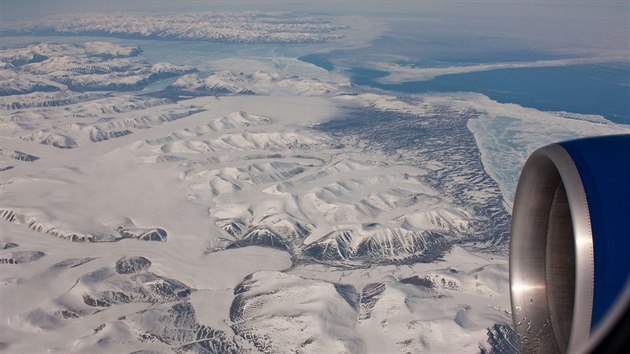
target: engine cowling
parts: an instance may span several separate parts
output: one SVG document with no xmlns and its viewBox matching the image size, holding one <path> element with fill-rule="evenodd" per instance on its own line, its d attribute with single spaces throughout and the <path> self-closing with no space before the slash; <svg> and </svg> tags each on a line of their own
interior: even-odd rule
<svg viewBox="0 0 630 354">
<path fill-rule="evenodd" d="M 630 291 L 629 275 L 630 271 L 630 135 L 617 135 L 568 141 L 544 147 L 534 152 L 527 161 L 520 176 L 513 208 L 510 249 L 510 280 L 513 324 L 524 352 L 548 353 L 583 352 L 619 350 L 628 343 Z"/>
</svg>

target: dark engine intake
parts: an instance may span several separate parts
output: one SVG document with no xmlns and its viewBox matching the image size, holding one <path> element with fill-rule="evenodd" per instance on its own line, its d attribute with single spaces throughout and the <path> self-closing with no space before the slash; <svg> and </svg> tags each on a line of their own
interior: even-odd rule
<svg viewBox="0 0 630 354">
<path fill-rule="evenodd" d="M 523 352 L 558 353 L 623 352 L 630 344 L 630 284 L 628 280 L 630 272 L 630 135 L 609 136 L 576 140 L 546 146 L 533 153 L 526 162 L 519 180 L 513 210 L 510 247 L 510 280 L 513 323 Z"/>
</svg>

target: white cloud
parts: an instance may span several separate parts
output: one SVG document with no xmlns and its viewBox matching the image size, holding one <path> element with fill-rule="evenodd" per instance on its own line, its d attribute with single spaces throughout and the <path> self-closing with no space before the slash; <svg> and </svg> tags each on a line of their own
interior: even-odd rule
<svg viewBox="0 0 630 354">
<path fill-rule="evenodd" d="M 403 66 L 397 64 L 385 63 L 372 63 L 371 67 L 375 69 L 389 72 L 388 75 L 378 79 L 379 82 L 386 84 L 392 84 L 415 81 L 426 81 L 441 76 L 466 73 L 504 69 L 547 67 L 575 65 L 600 63 L 609 62 L 616 62 L 626 60 L 626 58 L 619 56 L 610 56 L 608 57 L 578 58 L 514 62 L 510 62 L 457 66 L 422 68 Z"/>
</svg>

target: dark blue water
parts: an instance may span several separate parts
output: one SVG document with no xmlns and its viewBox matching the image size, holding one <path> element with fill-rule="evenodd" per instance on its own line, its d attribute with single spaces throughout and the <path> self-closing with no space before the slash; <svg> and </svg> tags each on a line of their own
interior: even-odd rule
<svg viewBox="0 0 630 354">
<path fill-rule="evenodd" d="M 315 53 L 313 54 L 306 55 L 298 58 L 298 60 L 312 64 L 322 68 L 328 71 L 332 71 L 334 68 L 333 62 L 329 59 L 329 55 L 324 53 Z"/>
<path fill-rule="evenodd" d="M 507 69 L 442 76 L 428 81 L 408 82 L 400 84 L 382 84 L 375 80 L 388 74 L 386 72 L 360 68 L 350 69 L 348 73 L 355 84 L 369 86 L 391 91 L 410 93 L 443 92 L 479 92 L 499 102 L 506 103 L 513 103 L 546 111 L 565 111 L 586 114 L 599 114 L 616 123 L 630 124 L 630 63 L 625 63 L 612 64 L 582 65 L 556 67 Z"/>
</svg>

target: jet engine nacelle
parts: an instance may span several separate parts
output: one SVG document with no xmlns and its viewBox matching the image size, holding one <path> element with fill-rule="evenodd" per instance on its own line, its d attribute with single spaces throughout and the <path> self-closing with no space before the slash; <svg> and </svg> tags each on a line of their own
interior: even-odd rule
<svg viewBox="0 0 630 354">
<path fill-rule="evenodd" d="M 519 180 L 513 209 L 510 248 L 510 280 L 513 324 L 524 352 L 553 353 L 621 352 L 630 340 L 630 284 L 628 280 L 630 272 L 630 134 L 575 140 L 546 146 L 533 153 L 526 162 Z"/>
</svg>

